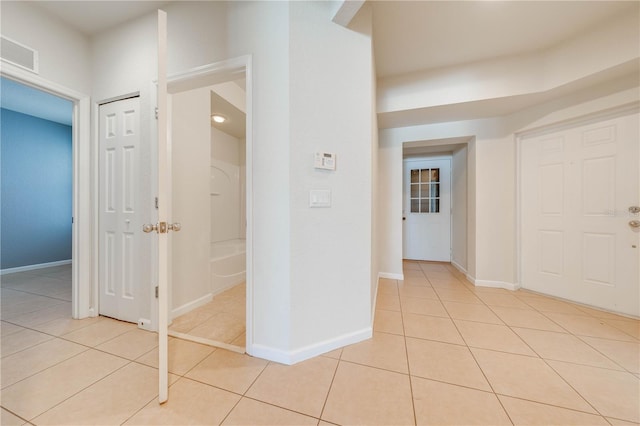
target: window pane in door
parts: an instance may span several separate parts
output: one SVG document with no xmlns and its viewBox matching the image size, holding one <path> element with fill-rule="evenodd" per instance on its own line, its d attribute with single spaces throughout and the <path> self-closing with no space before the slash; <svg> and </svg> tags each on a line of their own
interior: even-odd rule
<svg viewBox="0 0 640 426">
<path fill-rule="evenodd" d="M 436 183 L 430 185 L 430 197 L 439 197 L 439 194 L 440 184 Z"/>
<path fill-rule="evenodd" d="M 439 169 L 431 169 L 431 182 L 439 182 Z"/>
<path fill-rule="evenodd" d="M 411 184 L 411 198 L 418 198 L 420 197 L 419 188 L 420 185 L 418 184 Z"/>
<path fill-rule="evenodd" d="M 439 213 L 440 209 L 439 205 L 440 201 L 439 199 L 431 199 L 430 202 L 430 212 L 433 213 Z"/>
<path fill-rule="evenodd" d="M 421 204 L 420 208 L 422 213 L 429 213 L 429 199 L 421 199 Z"/>
<path fill-rule="evenodd" d="M 414 213 L 418 213 L 420 212 L 419 207 L 420 209 L 420 200 L 418 199 L 412 199 L 411 202 L 411 212 Z"/>
<path fill-rule="evenodd" d="M 419 183 L 420 174 L 420 170 L 414 169 L 416 170 L 411 170 L 411 183 Z"/>
<path fill-rule="evenodd" d="M 421 182 L 426 183 L 430 182 L 429 181 L 429 169 L 424 169 L 422 170 L 421 171 Z"/>
</svg>

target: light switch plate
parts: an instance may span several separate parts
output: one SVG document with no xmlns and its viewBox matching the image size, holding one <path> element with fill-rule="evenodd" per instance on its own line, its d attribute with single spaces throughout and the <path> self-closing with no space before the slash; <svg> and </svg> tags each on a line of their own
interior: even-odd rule
<svg viewBox="0 0 640 426">
<path fill-rule="evenodd" d="M 331 207 L 331 190 L 310 190 L 309 195 L 309 207 Z"/>
</svg>

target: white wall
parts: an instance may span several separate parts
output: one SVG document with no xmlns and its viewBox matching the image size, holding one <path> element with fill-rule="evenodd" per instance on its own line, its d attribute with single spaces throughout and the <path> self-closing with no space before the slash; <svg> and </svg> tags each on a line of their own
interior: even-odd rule
<svg viewBox="0 0 640 426">
<path fill-rule="evenodd" d="M 291 348 L 295 351 L 309 350 L 320 341 L 333 341 L 333 346 L 355 334 L 365 339 L 371 332 L 371 252 L 372 164 L 371 149 L 373 139 L 371 105 L 373 101 L 371 35 L 371 11 L 366 7 L 352 25 L 353 31 L 332 23 L 332 4 L 328 2 L 290 2 L 290 33 L 290 150 L 291 202 L 290 211 L 291 233 Z M 313 154 L 320 151 L 337 153 L 337 167 L 334 172 L 313 169 Z M 332 204 L 330 208 L 309 208 L 309 191 L 313 189 L 330 189 Z"/>
<path fill-rule="evenodd" d="M 0 25 L 2 35 L 38 51 L 39 57 L 39 75 L 43 78 L 84 94 L 91 94 L 90 46 L 89 39 L 82 34 L 70 28 L 60 21 L 51 17 L 31 2 L 17 1 L 2 2 L 1 8 Z"/>
<path fill-rule="evenodd" d="M 628 88 L 624 81 L 613 81 L 501 118 L 452 122 L 382 130 L 380 134 L 380 200 L 388 199 L 388 203 L 380 203 L 380 230 L 382 242 L 380 256 L 381 270 L 390 273 L 402 274 L 402 242 L 400 209 L 402 188 L 402 142 L 412 141 L 473 136 L 473 140 L 468 145 L 468 212 L 467 271 L 470 278 L 483 285 L 508 286 L 517 286 L 516 229 L 517 210 L 515 133 L 637 101 L 640 97 L 635 75 L 636 87 Z"/>
<path fill-rule="evenodd" d="M 245 219 L 245 213 L 241 211 L 240 197 L 241 193 L 241 183 L 240 179 L 241 163 L 240 157 L 241 145 L 240 140 L 211 126 L 211 159 L 212 191 L 210 200 L 211 204 L 211 242 L 217 242 L 241 238 L 241 224 L 244 225 Z"/>
<path fill-rule="evenodd" d="M 172 216 L 183 225 L 180 232 L 171 234 L 172 260 L 172 296 L 173 308 L 177 309 L 200 299 L 205 299 L 210 292 L 210 247 L 211 223 L 209 186 L 211 149 L 210 102 L 210 88 L 202 88 L 174 94 L 171 98 L 172 130 L 171 142 L 172 148 Z"/>
</svg>

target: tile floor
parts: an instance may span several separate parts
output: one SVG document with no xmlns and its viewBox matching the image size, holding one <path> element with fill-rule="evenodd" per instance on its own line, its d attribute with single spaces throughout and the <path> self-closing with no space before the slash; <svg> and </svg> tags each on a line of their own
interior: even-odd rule
<svg viewBox="0 0 640 426">
<path fill-rule="evenodd" d="M 448 264 L 405 262 L 405 281 L 380 280 L 373 338 L 290 367 L 178 339 L 170 339 L 170 401 L 160 407 L 157 403 L 157 340 L 155 334 L 139 330 L 135 325 L 104 318 L 70 321 L 69 292 L 50 275 L 39 281 L 34 273 L 2 276 L 1 424 L 113 424 L 150 425 L 163 424 L 288 425 L 537 424 L 624 425 L 640 423 L 640 321 L 525 292 L 475 288 Z M 63 281 L 67 274 L 62 269 L 50 271 Z"/>
<path fill-rule="evenodd" d="M 246 339 L 245 329 L 246 319 L 246 285 L 242 283 L 234 286 L 217 295 L 208 303 L 174 319 L 169 329 L 173 331 L 207 339 L 213 341 L 234 345 L 240 348 L 244 348 Z"/>
</svg>

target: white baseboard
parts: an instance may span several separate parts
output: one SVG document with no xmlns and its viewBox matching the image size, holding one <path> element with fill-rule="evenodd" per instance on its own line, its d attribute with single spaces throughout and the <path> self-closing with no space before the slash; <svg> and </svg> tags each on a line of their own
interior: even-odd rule
<svg viewBox="0 0 640 426">
<path fill-rule="evenodd" d="M 521 288 L 520 284 L 516 283 L 511 283 L 499 281 L 479 280 L 472 281 L 476 287 L 500 288 L 505 289 L 513 291 L 517 290 Z"/>
<path fill-rule="evenodd" d="M 0 270 L 0 275 L 22 272 L 33 270 L 41 269 L 58 266 L 67 265 L 72 263 L 72 259 L 65 260 L 38 264 L 21 266 L 21 267 L 8 268 Z"/>
<path fill-rule="evenodd" d="M 203 305 L 211 301 L 214 296 L 210 293 L 201 297 L 172 310 L 171 313 L 171 320 Z"/>
<path fill-rule="evenodd" d="M 393 279 L 398 280 L 404 280 L 404 275 L 402 274 L 391 273 L 385 272 L 379 272 L 378 275 L 379 278 Z"/>
<path fill-rule="evenodd" d="M 450 261 L 451 265 L 466 276 L 469 277 L 467 270 L 459 264 L 453 260 Z"/>
<path fill-rule="evenodd" d="M 285 351 L 254 343 L 251 347 L 251 351 L 250 355 L 287 365 L 291 365 L 351 344 L 357 343 L 372 337 L 372 328 L 368 327 L 362 330 L 344 335 L 295 350 L 291 351 Z"/>
</svg>

